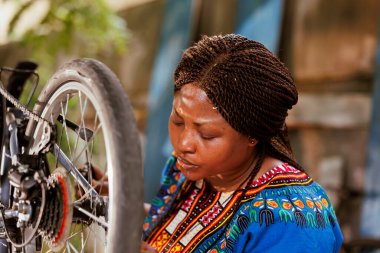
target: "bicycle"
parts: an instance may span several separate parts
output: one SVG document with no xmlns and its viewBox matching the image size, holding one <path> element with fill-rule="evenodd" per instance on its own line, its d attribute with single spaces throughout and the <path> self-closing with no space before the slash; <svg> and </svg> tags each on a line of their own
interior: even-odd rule
<svg viewBox="0 0 380 253">
<path fill-rule="evenodd" d="M 35 92 L 39 77 L 35 70 L 37 65 L 31 62 L 22 62 L 14 68 L 0 68 L 0 108 L 1 164 L 0 177 L 1 181 L 0 224 L 0 238 L 5 240 L 0 246 L 10 252 L 138 252 L 143 215 L 142 159 L 138 133 L 130 103 L 118 80 L 111 70 L 102 63 L 93 59 L 78 59 L 63 65 L 49 80 L 39 95 L 32 111 L 28 109 Z M 21 103 L 20 98 L 27 80 L 32 80 L 32 87 L 25 104 Z M 9 72 L 7 85 L 2 81 Z"/>
</svg>

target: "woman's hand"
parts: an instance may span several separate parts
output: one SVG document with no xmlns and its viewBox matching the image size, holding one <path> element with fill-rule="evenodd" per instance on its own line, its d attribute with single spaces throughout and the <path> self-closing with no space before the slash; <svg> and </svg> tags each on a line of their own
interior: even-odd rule
<svg viewBox="0 0 380 253">
<path fill-rule="evenodd" d="M 151 204 L 147 203 L 144 203 L 144 211 L 145 215 L 147 215 L 151 207 Z"/>
<path fill-rule="evenodd" d="M 156 250 L 151 246 L 147 243 L 143 241 L 142 240 L 140 247 L 140 253 L 158 253 L 158 251 Z"/>
<path fill-rule="evenodd" d="M 92 179 L 91 184 L 100 195 L 108 195 L 109 186 L 108 185 L 108 176 L 104 174 L 104 172 L 99 168 L 93 165 L 91 165 L 92 173 Z"/>
<path fill-rule="evenodd" d="M 94 189 L 101 195 L 108 195 L 109 186 L 108 185 L 108 176 L 99 168 L 91 164 L 87 163 L 84 166 L 79 168 L 79 170 L 85 178 L 88 178 L 90 174 L 91 181 L 89 181 L 89 182 Z M 76 189 L 76 196 L 78 200 L 84 193 L 83 189 L 79 186 L 77 186 Z"/>
</svg>

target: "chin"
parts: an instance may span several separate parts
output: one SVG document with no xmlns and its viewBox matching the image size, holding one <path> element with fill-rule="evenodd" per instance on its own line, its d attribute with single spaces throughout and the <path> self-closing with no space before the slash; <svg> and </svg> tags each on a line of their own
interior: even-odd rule
<svg viewBox="0 0 380 253">
<path fill-rule="evenodd" d="M 197 181 L 205 178 L 204 177 L 204 176 L 198 174 L 198 173 L 186 171 L 187 170 L 182 170 L 183 175 L 187 178 L 186 179 L 193 181 Z"/>
</svg>

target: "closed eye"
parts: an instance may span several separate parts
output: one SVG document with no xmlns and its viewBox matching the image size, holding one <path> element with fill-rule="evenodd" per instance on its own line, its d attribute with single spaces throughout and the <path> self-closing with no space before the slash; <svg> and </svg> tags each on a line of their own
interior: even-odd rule
<svg viewBox="0 0 380 253">
<path fill-rule="evenodd" d="M 200 137 L 204 140 L 211 140 L 217 137 L 213 136 L 209 136 L 201 135 Z"/>
<path fill-rule="evenodd" d="M 178 121 L 172 120 L 172 123 L 176 126 L 182 126 L 184 123 L 182 121 Z"/>
</svg>

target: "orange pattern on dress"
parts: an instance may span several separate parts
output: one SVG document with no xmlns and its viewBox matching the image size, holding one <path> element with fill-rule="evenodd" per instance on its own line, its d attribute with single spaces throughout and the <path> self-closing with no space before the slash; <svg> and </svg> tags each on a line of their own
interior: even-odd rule
<svg viewBox="0 0 380 253">
<path fill-rule="evenodd" d="M 153 247 L 157 250 L 160 251 L 163 246 L 167 243 L 170 238 L 170 234 L 165 231 L 162 231 L 156 239 L 151 245 Z"/>
<path fill-rule="evenodd" d="M 306 200 L 306 202 L 308 206 L 308 207 L 312 209 L 314 206 L 314 202 L 309 200 Z"/>
<path fill-rule="evenodd" d="M 170 249 L 169 253 L 182 253 L 183 251 L 183 246 L 178 243 L 177 243 Z"/>
</svg>

